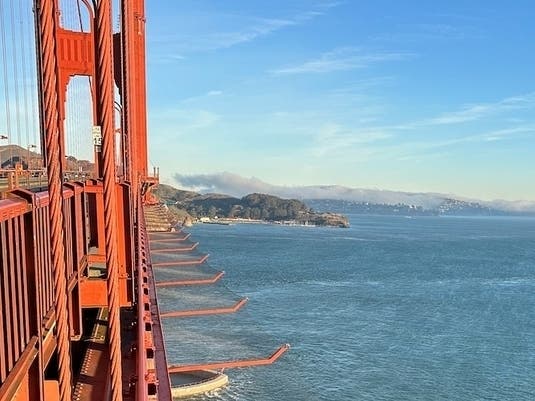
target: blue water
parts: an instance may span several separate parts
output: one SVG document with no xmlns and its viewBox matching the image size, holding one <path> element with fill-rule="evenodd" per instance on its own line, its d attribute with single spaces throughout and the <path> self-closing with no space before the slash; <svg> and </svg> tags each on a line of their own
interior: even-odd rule
<svg viewBox="0 0 535 401">
<path fill-rule="evenodd" d="M 207 400 L 535 400 L 535 219 L 497 218 L 468 218 L 351 216 L 351 229 L 288 227 L 265 225 L 238 225 L 232 226 L 198 225 L 191 229 L 194 238 L 201 242 L 202 250 L 211 254 L 210 265 L 227 272 L 223 282 L 230 292 L 247 296 L 251 299 L 245 310 L 233 315 L 175 320 L 172 328 L 166 327 L 170 358 L 218 359 L 269 354 L 279 343 L 290 342 L 293 348 L 273 366 L 228 371 L 231 382 L 227 388 L 195 399 Z"/>
</svg>

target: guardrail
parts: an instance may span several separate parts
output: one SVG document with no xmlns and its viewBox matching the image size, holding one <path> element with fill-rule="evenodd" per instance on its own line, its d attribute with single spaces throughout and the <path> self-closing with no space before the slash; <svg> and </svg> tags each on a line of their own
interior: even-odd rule
<svg viewBox="0 0 535 401">
<path fill-rule="evenodd" d="M 163 335 L 160 320 L 160 315 L 150 260 L 150 250 L 148 244 L 148 235 L 146 230 L 143 210 L 140 206 L 137 212 L 137 263 L 136 261 L 138 335 L 137 342 L 138 346 L 137 353 L 137 376 L 136 401 L 144 401 L 155 399 L 162 401 L 172 401 L 169 375 L 167 369 L 167 361 L 163 341 Z M 137 203 L 141 205 L 141 199 Z"/>
<path fill-rule="evenodd" d="M 55 346 L 48 333 L 54 323 L 54 285 L 50 251 L 51 247 L 50 239 L 49 201 L 47 192 L 34 193 L 19 189 L 10 193 L 8 199 L 0 200 L 0 303 L 2 307 L 0 311 L 0 394 L 5 395 L 17 388 L 24 377 L 24 369 L 31 369 L 39 354 L 39 366 L 46 366 L 51 357 Z M 78 339 L 82 331 L 81 308 L 78 287 L 80 270 L 86 249 L 85 239 L 82 233 L 84 226 L 82 184 L 72 184 L 63 188 L 63 205 L 66 217 L 65 224 L 65 244 L 69 250 L 66 254 L 66 278 L 68 283 L 67 294 L 70 306 L 69 315 L 69 323 L 71 339 Z M 32 359 L 20 363 L 27 355 L 32 355 Z M 39 352 L 31 352 L 34 346 Z"/>
<path fill-rule="evenodd" d="M 47 399 L 54 396 L 46 382 L 53 381 L 45 379 L 45 371 L 53 357 L 56 347 L 54 328 L 56 323 L 54 303 L 54 278 L 51 257 L 49 196 L 47 191 L 37 192 L 19 188 L 4 193 L 5 199 L 0 199 L 0 401 L 11 400 L 21 387 L 27 386 L 30 399 Z M 144 224 L 143 208 L 139 208 L 136 215 L 138 224 L 134 232 L 134 223 L 130 218 L 130 203 L 123 184 L 117 184 L 117 191 L 122 195 L 124 208 L 117 217 L 123 230 L 119 233 L 121 276 L 119 283 L 121 294 L 121 306 L 137 306 L 138 334 L 137 338 L 136 401 L 160 400 L 171 401 L 169 380 L 153 280 L 151 270 L 147 235 Z M 82 308 L 106 308 L 106 274 L 99 271 L 105 259 L 104 243 L 102 183 L 94 180 L 83 182 L 67 182 L 63 187 L 65 266 L 64 272 L 67 283 L 68 324 L 71 343 L 79 341 L 83 333 Z M 165 398 L 165 388 L 168 388 L 169 398 Z"/>
</svg>

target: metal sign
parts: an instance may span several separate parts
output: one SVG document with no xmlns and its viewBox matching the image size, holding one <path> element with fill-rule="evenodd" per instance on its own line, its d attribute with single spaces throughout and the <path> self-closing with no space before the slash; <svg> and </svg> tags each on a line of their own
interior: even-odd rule
<svg viewBox="0 0 535 401">
<path fill-rule="evenodd" d="M 93 142 L 94 146 L 101 146 L 102 144 L 102 137 L 101 126 L 93 126 L 92 128 L 92 132 Z"/>
</svg>

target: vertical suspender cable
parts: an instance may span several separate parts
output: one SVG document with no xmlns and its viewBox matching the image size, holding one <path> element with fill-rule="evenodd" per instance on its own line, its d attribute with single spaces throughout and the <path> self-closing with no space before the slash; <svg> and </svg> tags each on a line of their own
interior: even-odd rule
<svg viewBox="0 0 535 401">
<path fill-rule="evenodd" d="M 26 44 L 24 27 L 23 22 L 24 21 L 23 6 L 24 2 L 19 0 L 19 14 L 20 22 L 19 20 L 20 36 L 21 40 L 19 42 L 21 45 L 21 51 L 22 77 L 24 110 L 26 144 L 29 145 L 30 143 L 30 119 L 29 115 L 30 111 L 29 101 L 28 90 L 30 83 L 28 79 L 28 68 L 26 60 Z"/>
<path fill-rule="evenodd" d="M 122 93 L 122 127 L 123 153 L 123 167 L 125 180 L 131 183 L 131 188 L 132 200 L 134 209 L 138 198 L 137 193 L 132 189 L 137 188 L 133 178 L 131 166 L 132 161 L 131 134 L 133 130 L 131 127 L 131 117 L 133 113 L 131 106 L 131 100 L 130 89 L 127 74 L 127 69 L 130 65 L 127 55 L 132 48 L 128 46 L 131 42 L 130 25 L 130 15 L 131 4 L 127 1 L 121 1 L 121 20 L 120 22 L 122 31 L 121 40 L 121 56 L 122 62 L 121 71 Z"/>
<path fill-rule="evenodd" d="M 31 120 L 32 134 L 31 139 L 34 144 L 38 145 L 38 136 L 39 126 L 37 120 L 38 115 L 37 106 L 38 101 L 37 98 L 37 85 L 31 89 Z M 28 18 L 27 29 L 27 40 L 28 50 L 30 54 L 35 54 L 35 42 L 31 40 L 34 34 L 35 36 L 35 29 L 31 25 L 31 18 Z M 29 63 L 30 67 L 30 76 L 37 77 L 36 64 L 38 63 Z M 45 151 L 41 148 L 41 155 Z"/>
<path fill-rule="evenodd" d="M 120 329 L 120 304 L 119 296 L 117 240 L 116 211 L 117 209 L 115 187 L 116 176 L 114 142 L 114 85 L 112 51 L 112 25 L 111 2 L 107 0 L 99 0 L 96 7 L 97 63 L 97 99 L 98 121 L 102 131 L 102 164 L 105 228 L 106 260 L 108 276 L 107 281 L 107 292 L 109 312 L 109 338 L 111 373 L 112 401 L 122 401 L 121 338 Z"/>
<path fill-rule="evenodd" d="M 84 32 L 84 28 L 83 24 L 81 7 L 80 0 L 76 0 L 76 8 L 75 13 L 78 21 L 79 27 L 80 32 Z M 76 156 L 78 160 L 81 158 L 81 152 L 82 154 L 81 145 L 82 142 L 80 133 L 76 137 L 76 143 L 75 148 L 76 152 Z M 84 88 L 80 79 L 79 87 L 81 92 Z M 82 107 L 80 103 L 79 106 L 80 116 L 82 113 Z M 86 109 L 85 114 L 91 111 L 90 109 Z M 88 76 L 88 83 L 90 86 L 90 79 Z M 87 94 L 84 90 L 84 95 Z"/>
<path fill-rule="evenodd" d="M 6 45 L 6 29 L 4 11 L 2 2 L 0 4 L 0 22 L 1 30 L 0 39 L 2 51 L 3 67 L 4 89 L 5 100 L 6 120 L 6 126 L 9 144 L 11 144 L 12 140 L 11 121 L 10 98 L 9 82 L 8 75 L 8 65 Z M 10 145 L 10 164 L 12 163 L 13 157 L 13 149 Z"/>
<path fill-rule="evenodd" d="M 69 77 L 66 88 L 61 88 L 65 91 L 63 109 L 64 112 L 62 121 L 60 119 L 61 131 L 59 132 L 63 132 L 63 147 L 62 152 L 64 156 L 69 155 L 71 142 L 70 135 L 73 125 L 73 115 L 71 107 L 72 103 L 68 100 L 70 100 L 69 92 L 72 87 L 72 77 Z M 69 6 L 72 1 L 58 0 L 58 6 L 59 24 L 56 28 L 69 29 Z M 64 169 L 63 174 L 65 174 L 69 169 L 69 161 L 66 159 L 62 160 Z"/>
<path fill-rule="evenodd" d="M 121 66 L 120 71 L 121 93 L 120 115 L 121 151 L 121 170 L 122 180 L 125 181 L 131 182 L 127 173 L 127 162 L 129 155 L 126 139 L 127 129 L 127 123 L 126 118 L 129 111 L 128 99 L 129 95 L 127 86 L 125 70 L 126 60 L 126 45 L 129 35 L 128 31 L 126 28 L 126 18 L 125 20 L 126 5 L 121 0 L 118 12 L 118 30 L 121 31 L 120 38 L 120 52 Z M 133 205 L 135 203 L 137 198 L 137 194 L 132 195 L 131 185 L 130 187 L 130 193 Z M 136 215 L 132 214 L 132 220 L 135 221 Z"/>
<path fill-rule="evenodd" d="M 19 146 L 22 146 L 21 129 L 20 118 L 21 114 L 20 109 L 19 86 L 20 84 L 18 74 L 18 54 L 17 49 L 18 43 L 16 39 L 15 14 L 13 0 L 10 0 L 11 29 L 11 43 L 12 51 L 13 73 L 14 94 L 15 98 L 15 106 L 17 137 L 17 142 Z"/>
<path fill-rule="evenodd" d="M 42 116 L 45 140 L 49 193 L 50 234 L 51 238 L 51 253 L 54 281 L 54 300 L 56 315 L 56 327 L 59 379 L 59 393 L 61 401 L 71 401 L 72 395 L 72 380 L 67 302 L 67 281 L 65 275 L 64 220 L 62 204 L 62 164 L 60 158 L 60 146 L 59 129 L 60 119 L 58 109 L 57 62 L 55 44 L 55 13 L 56 1 L 48 0 L 35 0 L 36 16 L 36 23 L 38 27 L 38 51 L 39 57 Z"/>
</svg>

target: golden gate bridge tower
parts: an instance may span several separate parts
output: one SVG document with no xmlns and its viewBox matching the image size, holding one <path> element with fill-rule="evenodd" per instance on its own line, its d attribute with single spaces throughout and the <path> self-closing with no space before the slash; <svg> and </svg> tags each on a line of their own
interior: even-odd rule
<svg viewBox="0 0 535 401">
<path fill-rule="evenodd" d="M 158 184 L 158 174 L 148 172 L 145 49 L 145 0 L 4 0 L 0 6 L 0 38 L 5 110 L 0 129 L 0 400 L 34 401 L 49 400 L 172 400 L 173 392 L 170 375 L 196 371 L 270 364 L 287 350 L 286 344 L 266 358 L 174 366 L 168 366 L 161 319 L 232 312 L 244 305 L 245 299 L 228 308 L 217 308 L 159 313 L 156 286 L 200 285 L 212 283 L 222 276 L 220 272 L 211 279 L 156 283 L 152 267 L 203 264 L 206 258 L 174 258 L 195 247 L 186 245 L 188 235 L 165 224 L 165 217 L 159 217 L 151 188 Z M 73 168 L 71 148 L 82 136 L 90 138 L 88 149 L 92 161 L 82 165 L 77 159 Z M 68 124 L 74 111 L 89 121 L 90 134 Z M 156 214 L 166 228 L 155 234 L 149 232 L 146 222 Z M 82 76 L 89 96 L 84 100 L 71 86 Z M 155 262 L 155 254 L 167 256 L 164 262 Z M 119 16 L 114 33 L 114 10 Z M 38 137 L 33 144 L 31 135 Z"/>
</svg>

